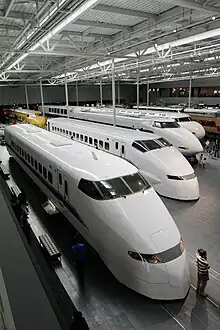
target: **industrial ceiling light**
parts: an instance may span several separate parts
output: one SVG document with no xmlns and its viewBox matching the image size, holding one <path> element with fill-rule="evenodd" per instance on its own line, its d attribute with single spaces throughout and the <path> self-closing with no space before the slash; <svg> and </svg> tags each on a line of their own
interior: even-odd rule
<svg viewBox="0 0 220 330">
<path fill-rule="evenodd" d="M 81 15 L 86 11 L 96 5 L 96 3 L 100 1 L 98 0 L 88 0 L 65 19 L 53 29 L 48 33 L 38 42 L 31 47 L 30 50 L 31 51 L 35 50 L 37 48 L 46 41 L 48 40 L 57 33 L 59 33 L 63 28 L 74 20 L 78 19 L 80 15 Z M 9 70 L 25 58 L 29 54 L 24 54 L 21 56 L 5 70 Z M 45 19 L 48 19 L 52 15 L 50 12 L 46 17 L 41 23 L 41 26 L 45 21 Z M 67 0 L 62 0 L 59 6 L 65 2 Z M 53 14 L 55 11 L 52 11 Z"/>
<path fill-rule="evenodd" d="M 212 16 L 212 20 L 215 20 L 217 18 L 214 16 Z"/>
</svg>

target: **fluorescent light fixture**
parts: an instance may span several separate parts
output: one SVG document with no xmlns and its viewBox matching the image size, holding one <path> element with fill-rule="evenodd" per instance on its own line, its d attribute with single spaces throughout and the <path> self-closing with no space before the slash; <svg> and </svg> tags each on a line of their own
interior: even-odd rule
<svg viewBox="0 0 220 330">
<path fill-rule="evenodd" d="M 5 70 L 10 70 L 11 69 L 17 64 L 28 56 L 28 54 L 24 54 L 22 55 L 14 62 Z"/>
<path fill-rule="evenodd" d="M 58 33 L 67 25 L 75 20 L 76 20 L 86 11 L 96 5 L 99 1 L 100 0 L 88 0 L 65 19 L 53 29 L 48 33 L 37 43 L 30 48 L 30 51 L 32 51 L 39 47 L 40 45 L 49 39 L 54 35 Z"/>
</svg>

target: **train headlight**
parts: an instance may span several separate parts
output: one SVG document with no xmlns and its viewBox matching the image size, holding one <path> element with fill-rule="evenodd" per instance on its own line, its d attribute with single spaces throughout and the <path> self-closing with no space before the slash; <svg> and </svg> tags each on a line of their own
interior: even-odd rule
<svg viewBox="0 0 220 330">
<path fill-rule="evenodd" d="M 189 148 L 181 146 L 178 146 L 178 149 L 184 150 L 188 150 Z"/>
</svg>

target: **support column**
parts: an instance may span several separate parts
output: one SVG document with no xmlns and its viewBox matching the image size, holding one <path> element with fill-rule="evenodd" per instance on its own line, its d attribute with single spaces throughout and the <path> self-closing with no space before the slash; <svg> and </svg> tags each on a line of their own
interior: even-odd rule
<svg viewBox="0 0 220 330">
<path fill-rule="evenodd" d="M 79 104 L 79 98 L 78 89 L 78 85 L 76 82 L 76 99 L 77 107 Z"/>
<path fill-rule="evenodd" d="M 42 109 L 43 117 L 45 115 L 44 106 L 44 102 L 43 91 L 42 82 L 40 79 L 40 86 L 41 100 Z"/>
<path fill-rule="evenodd" d="M 67 114 L 67 118 L 69 118 L 69 103 L 68 96 L 68 92 L 67 77 L 65 72 L 65 96 L 66 100 Z"/>
<path fill-rule="evenodd" d="M 29 110 L 29 106 L 28 95 L 27 85 L 23 86 L 25 87 L 25 92 L 26 104 L 27 110 Z"/>
<path fill-rule="evenodd" d="M 188 108 L 191 108 L 191 97 L 192 83 L 192 74 L 190 74 L 189 87 L 189 95 L 188 104 Z"/>
<path fill-rule="evenodd" d="M 139 104 L 140 100 L 139 93 L 140 95 L 139 82 L 140 75 L 138 72 L 137 77 L 137 110 L 139 110 Z"/>
<path fill-rule="evenodd" d="M 113 114 L 113 124 L 115 127 L 116 123 L 116 115 L 115 100 L 115 67 L 114 58 L 112 58 L 112 98 Z"/>
<path fill-rule="evenodd" d="M 118 86 L 117 84 L 118 90 L 118 105 L 120 105 L 120 83 L 118 80 Z"/>
<path fill-rule="evenodd" d="M 103 104 L 103 97 L 102 84 L 102 78 L 100 81 L 100 99 L 101 107 Z"/>
<path fill-rule="evenodd" d="M 149 84 L 149 80 L 147 83 L 147 106 L 149 106 L 150 97 Z"/>
</svg>

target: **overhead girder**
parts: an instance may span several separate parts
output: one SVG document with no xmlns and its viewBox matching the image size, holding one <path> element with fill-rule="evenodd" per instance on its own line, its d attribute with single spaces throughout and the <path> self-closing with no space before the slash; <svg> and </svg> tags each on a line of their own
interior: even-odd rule
<svg viewBox="0 0 220 330">
<path fill-rule="evenodd" d="M 104 28 L 109 29 L 114 29 L 122 31 L 123 30 L 130 29 L 130 26 L 124 25 L 116 24 L 101 22 L 85 20 L 78 19 L 74 24 L 79 25 L 94 27 Z"/>
<path fill-rule="evenodd" d="M 211 14 L 220 14 L 220 7 L 218 7 L 207 5 L 203 5 L 200 3 L 190 0 L 166 0 L 167 2 L 176 6 L 176 5 L 182 7 L 196 10 L 208 12 Z"/>
<path fill-rule="evenodd" d="M 13 11 L 9 11 L 8 15 L 7 16 L 8 18 L 12 18 L 24 20 L 28 20 L 32 18 L 33 14 L 32 14 L 25 12 Z M 5 13 L 4 10 L 0 10 L 0 17 L 5 17 Z"/>
<path fill-rule="evenodd" d="M 131 16 L 136 17 L 140 17 L 148 19 L 152 19 L 155 20 L 158 16 L 156 15 L 140 11 L 132 10 L 118 7 L 106 5 L 98 4 L 92 9 L 96 10 L 110 13 L 114 13 L 118 14 Z"/>
</svg>

